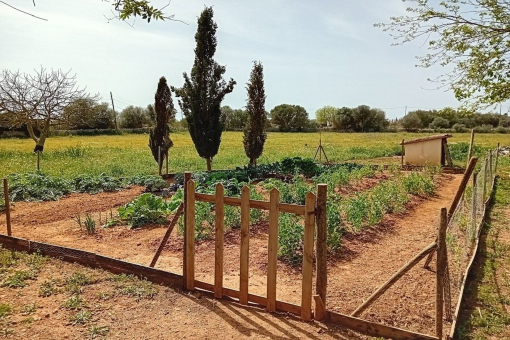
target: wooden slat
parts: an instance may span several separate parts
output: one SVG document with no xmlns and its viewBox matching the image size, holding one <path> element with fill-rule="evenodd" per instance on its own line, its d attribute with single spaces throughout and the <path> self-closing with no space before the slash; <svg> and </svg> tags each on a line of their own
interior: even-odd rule
<svg viewBox="0 0 510 340">
<path fill-rule="evenodd" d="M 273 312 L 276 311 L 276 305 L 277 265 L 278 243 L 279 204 L 279 191 L 275 188 L 273 188 L 270 193 L 270 197 L 269 224 L 268 247 L 268 263 L 267 286 L 267 296 L 268 302 L 266 307 L 269 312 Z"/>
<path fill-rule="evenodd" d="M 30 249 L 28 240 L 11 236 L 5 235 L 0 234 L 0 244 L 3 248 L 8 249 L 22 251 L 27 251 L 27 253 Z"/>
<path fill-rule="evenodd" d="M 327 184 L 319 184 L 317 187 L 316 220 L 317 228 L 316 251 L 316 294 L 320 296 L 325 307 L 327 307 L 326 295 L 327 293 L 327 213 L 326 209 L 327 197 Z M 315 312 L 319 314 L 321 313 L 325 314 L 325 311 Z"/>
<path fill-rule="evenodd" d="M 280 212 L 283 212 L 295 214 L 301 216 L 305 215 L 305 209 L 304 205 L 289 204 L 285 203 L 280 203 Z M 250 208 L 254 209 L 265 210 L 270 210 L 270 203 L 266 201 L 254 200 L 249 200 Z M 215 196 L 210 194 L 196 193 L 196 200 L 199 201 L 213 203 L 215 202 Z M 241 206 L 241 199 L 233 197 L 224 197 L 224 205 L 235 206 Z"/>
<path fill-rule="evenodd" d="M 422 259 L 428 254 L 436 249 L 437 243 L 433 242 L 426 247 L 418 254 L 397 271 L 394 275 L 379 288 L 362 304 L 350 315 L 356 317 L 358 316 L 365 310 L 380 296 L 396 282 L 411 269 Z"/>
<path fill-rule="evenodd" d="M 244 186 L 241 191 L 241 236 L 240 259 L 240 295 L 239 299 L 240 303 L 244 304 L 248 303 L 249 259 L 249 235 L 250 213 L 250 206 L 249 202 L 250 198 L 250 190 L 248 186 Z"/>
<path fill-rule="evenodd" d="M 222 298 L 223 276 L 223 261 L 224 239 L 224 205 L 223 201 L 224 193 L 224 186 L 220 183 L 216 183 L 215 218 L 215 277 L 214 294 L 216 298 Z"/>
<path fill-rule="evenodd" d="M 186 270 L 187 251 L 186 246 L 187 242 L 187 238 L 186 231 L 184 231 L 184 235 L 183 236 L 184 240 L 183 253 L 183 280 L 182 287 L 186 289 L 187 283 L 187 268 Z M 184 222 L 186 226 L 187 216 L 187 187 L 188 183 L 192 178 L 192 173 L 190 172 L 185 172 L 184 175 L 184 201 L 183 199 L 184 205 Z"/>
<path fill-rule="evenodd" d="M 369 336 L 389 338 L 397 340 L 440 340 L 436 337 L 417 333 L 389 326 L 374 322 L 372 322 L 333 312 L 327 311 L 326 317 L 329 322 L 337 324 Z"/>
<path fill-rule="evenodd" d="M 178 208 L 168 228 L 151 262 L 150 267 L 154 267 L 158 259 L 162 252 L 164 247 L 168 241 L 169 238 L 182 213 L 184 209 L 184 203 L 181 203 Z"/>
<path fill-rule="evenodd" d="M 443 332 L 443 319 L 444 297 L 444 279 L 446 267 L 446 230 L 448 222 L 447 212 L 447 208 L 441 208 L 440 225 L 438 229 L 438 234 L 437 241 L 438 245 L 437 250 L 436 273 L 436 336 L 441 339 Z"/>
<path fill-rule="evenodd" d="M 186 240 L 185 248 L 186 250 L 186 289 L 190 290 L 194 290 L 194 271 L 195 239 L 195 184 L 193 180 L 190 180 L 187 185 L 186 218 L 185 228 Z"/>
<path fill-rule="evenodd" d="M 302 276 L 302 287 L 301 310 L 301 318 L 306 321 L 310 321 L 312 317 L 312 290 L 313 276 L 314 240 L 315 214 L 314 216 L 316 196 L 310 192 L 306 195 L 305 202 L 305 221 L 304 230 L 303 253 Z"/>
</svg>

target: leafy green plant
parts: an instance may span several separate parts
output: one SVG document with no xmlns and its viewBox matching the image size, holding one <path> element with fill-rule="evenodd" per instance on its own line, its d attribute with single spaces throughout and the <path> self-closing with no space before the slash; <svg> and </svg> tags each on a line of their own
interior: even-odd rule
<svg viewBox="0 0 510 340">
<path fill-rule="evenodd" d="M 282 213 L 279 217 L 278 251 L 278 255 L 280 259 L 287 261 L 293 264 L 299 264 L 302 257 L 302 245 L 304 234 L 304 227 L 302 221 L 295 215 L 287 213 Z"/>
<path fill-rule="evenodd" d="M 341 246 L 341 242 L 343 233 L 343 229 L 339 207 L 333 198 L 329 198 L 331 203 L 327 205 L 327 244 L 330 251 L 337 251 Z"/>
<path fill-rule="evenodd" d="M 93 193 L 97 193 L 103 191 L 109 192 L 113 191 L 117 191 L 125 186 L 122 181 L 117 178 L 112 177 L 103 173 L 97 176 L 93 175 L 86 175 L 75 177 L 72 181 L 72 185 L 73 191 L 80 192 Z"/>
<path fill-rule="evenodd" d="M 17 174 L 8 176 L 10 197 L 13 202 L 18 201 L 39 201 L 37 200 L 47 201 L 56 200 L 62 196 L 72 192 L 72 187 L 68 181 L 54 177 L 48 176 L 40 172 Z"/>
<path fill-rule="evenodd" d="M 73 272 L 70 277 L 66 278 L 64 282 L 66 290 L 74 294 L 78 294 L 81 293 L 83 287 L 90 284 L 94 282 L 94 280 L 90 277 L 84 273 L 80 272 Z"/>
<path fill-rule="evenodd" d="M 119 207 L 118 211 L 120 219 L 127 220 L 131 228 L 135 228 L 150 224 L 162 224 L 166 222 L 166 218 L 171 212 L 171 208 L 168 204 L 164 202 L 162 198 L 149 193 L 144 193 L 122 207 Z"/>
<path fill-rule="evenodd" d="M 37 310 L 37 306 L 36 306 L 35 302 L 28 304 L 23 306 L 21 310 L 22 315 L 28 315 L 32 314 Z"/>
</svg>

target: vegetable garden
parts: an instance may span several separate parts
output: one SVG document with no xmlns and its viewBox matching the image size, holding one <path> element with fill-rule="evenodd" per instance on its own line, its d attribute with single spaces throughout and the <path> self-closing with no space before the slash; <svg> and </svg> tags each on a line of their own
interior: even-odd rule
<svg viewBox="0 0 510 340">
<path fill-rule="evenodd" d="M 243 188 L 258 207 L 268 207 L 273 192 L 277 189 L 280 204 L 304 208 L 309 192 L 315 192 L 319 184 L 323 184 L 327 204 L 324 212 L 329 286 L 325 308 L 333 319 L 342 313 L 346 315 L 357 307 L 395 270 L 435 238 L 439 208 L 450 205 L 463 176 L 441 173 L 440 168 L 426 167 L 418 171 L 404 171 L 397 165 L 379 166 L 368 163 L 343 162 L 329 165 L 318 164 L 307 158 L 289 157 L 275 162 L 226 170 L 191 173 L 197 198 L 193 223 L 195 278 L 198 289 L 212 290 L 211 282 L 215 281 L 215 243 L 217 239 L 217 204 L 210 199 L 204 201 L 204 197 L 214 197 L 218 183 L 224 188 L 224 195 L 231 202 L 243 202 Z M 173 219 L 185 201 L 185 173 L 178 173 L 168 182 L 157 176 L 133 175 L 121 177 L 103 173 L 81 175 L 69 178 L 39 172 L 8 175 L 13 235 L 65 247 L 79 248 L 124 261 L 149 265 L 163 234 L 161 227 Z M 417 334 L 434 334 L 433 325 L 429 320 L 431 313 L 425 307 L 424 312 L 428 317 L 412 314 L 423 306 L 428 306 L 434 294 L 430 284 L 434 279 L 434 272 L 413 269 L 393 288 L 383 296 L 364 318 L 385 331 L 392 332 L 403 325 Z M 278 308 L 292 313 L 299 310 L 300 292 L 304 287 L 303 265 L 309 258 L 306 254 L 306 214 L 294 214 L 283 211 L 277 215 L 278 230 L 276 246 L 276 293 Z M 249 301 L 264 305 L 268 304 L 266 279 L 271 271 L 268 267 L 271 210 L 251 207 L 249 211 L 249 236 L 248 269 L 250 284 Z M 243 242 L 243 207 L 237 204 L 224 206 L 224 295 L 228 297 L 242 290 L 239 279 L 243 272 L 239 267 L 239 250 Z M 175 229 L 169 229 L 168 242 L 164 242 L 157 268 L 179 275 L 186 273 L 184 252 L 188 221 L 183 217 L 175 220 Z M 468 150 L 460 143 L 451 149 L 454 160 L 462 160 Z M 419 298 L 409 288 L 416 284 L 431 293 Z M 406 296 L 408 305 L 395 305 L 400 296 Z M 483 149 L 475 150 L 475 154 L 484 153 Z M 0 228 L 4 228 L 4 222 L 0 220 Z"/>
</svg>

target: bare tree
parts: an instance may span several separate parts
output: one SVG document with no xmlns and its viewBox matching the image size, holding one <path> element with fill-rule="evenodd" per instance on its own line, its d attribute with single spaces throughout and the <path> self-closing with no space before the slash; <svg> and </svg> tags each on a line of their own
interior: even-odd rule
<svg viewBox="0 0 510 340">
<path fill-rule="evenodd" d="M 64 109 L 78 99 L 95 98 L 86 92 L 85 88 L 81 89 L 76 85 L 76 75 L 70 75 L 70 71 L 54 70 L 48 71 L 42 68 L 34 74 L 28 74 L 3 70 L 0 76 L 0 120 L 11 127 L 18 127 L 26 125 L 30 136 L 36 143 L 34 152 L 42 152 L 51 127 L 55 125 L 66 124 L 65 120 Z M 35 128 L 40 132 L 39 136 L 36 135 Z"/>
</svg>

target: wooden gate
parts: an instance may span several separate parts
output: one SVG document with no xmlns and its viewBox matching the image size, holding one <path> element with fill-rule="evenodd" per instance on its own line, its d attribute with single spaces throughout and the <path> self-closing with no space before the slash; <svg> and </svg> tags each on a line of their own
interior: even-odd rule
<svg viewBox="0 0 510 340">
<path fill-rule="evenodd" d="M 254 200 L 250 198 L 250 190 L 247 185 L 242 188 L 240 198 L 228 197 L 224 196 L 224 186 L 220 183 L 216 184 L 214 195 L 195 192 L 195 182 L 191 179 L 191 174 L 186 173 L 185 181 L 184 210 L 185 218 L 183 276 L 184 289 L 192 290 L 196 288 L 213 291 L 216 298 L 227 296 L 238 299 L 240 303 L 246 305 L 250 302 L 265 306 L 270 313 L 279 310 L 301 315 L 302 320 L 312 320 L 312 294 L 314 251 L 314 242 L 317 200 L 315 194 L 308 192 L 304 205 L 280 203 L 279 192 L 276 188 L 271 189 L 269 201 Z M 278 227 L 279 213 L 290 213 L 304 217 L 304 232 L 303 249 L 301 306 L 296 305 L 276 300 L 277 282 Z M 269 210 L 267 297 L 250 294 L 249 289 L 249 253 L 250 239 L 249 235 L 250 219 L 250 209 Z M 195 280 L 195 201 L 215 203 L 215 272 L 213 285 Z M 224 209 L 225 205 L 241 207 L 241 226 L 239 290 L 230 289 L 223 286 L 223 267 Z"/>
</svg>

